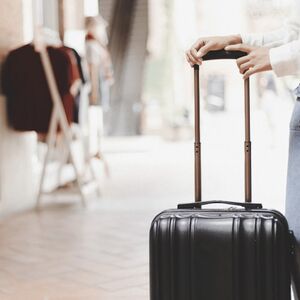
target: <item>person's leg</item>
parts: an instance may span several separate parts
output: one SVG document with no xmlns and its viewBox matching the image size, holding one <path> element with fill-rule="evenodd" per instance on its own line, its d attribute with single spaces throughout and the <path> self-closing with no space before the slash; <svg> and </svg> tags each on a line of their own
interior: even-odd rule
<svg viewBox="0 0 300 300">
<path fill-rule="evenodd" d="M 288 220 L 290 228 L 294 231 L 295 237 L 297 242 L 296 251 L 296 258 L 294 267 L 295 269 L 295 287 L 297 291 L 298 296 L 300 299 L 300 102 L 296 101 L 290 124 L 290 131 L 289 154 L 287 184 L 286 207 L 286 216 Z"/>
</svg>

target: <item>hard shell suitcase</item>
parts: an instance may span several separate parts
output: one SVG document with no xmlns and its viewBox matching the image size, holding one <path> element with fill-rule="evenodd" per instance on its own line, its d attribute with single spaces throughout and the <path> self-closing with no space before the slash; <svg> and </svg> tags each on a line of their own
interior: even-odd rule
<svg viewBox="0 0 300 300">
<path fill-rule="evenodd" d="M 285 218 L 281 213 L 271 210 L 263 209 L 261 204 L 251 203 L 251 158 L 249 78 L 244 81 L 245 91 L 245 195 L 246 201 L 240 203 L 224 201 L 215 201 L 201 202 L 201 154 L 200 131 L 199 67 L 197 64 L 194 68 L 195 92 L 195 188 L 196 202 L 178 205 L 178 209 L 167 210 L 158 215 L 152 222 L 150 233 L 150 300 L 291 300 L 290 287 L 291 282 L 290 265 L 294 247 L 292 236 Z M 203 60 L 218 59 L 236 59 L 246 54 L 242 52 L 227 52 L 223 50 L 209 52 Z M 231 205 L 229 208 L 211 208 L 211 204 Z"/>
</svg>

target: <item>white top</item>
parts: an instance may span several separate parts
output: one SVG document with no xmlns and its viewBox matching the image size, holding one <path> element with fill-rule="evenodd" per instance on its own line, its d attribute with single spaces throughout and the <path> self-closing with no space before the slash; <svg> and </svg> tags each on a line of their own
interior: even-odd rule
<svg viewBox="0 0 300 300">
<path fill-rule="evenodd" d="M 264 46 L 270 48 L 270 59 L 272 67 L 276 75 L 279 77 L 290 75 L 300 75 L 300 6 L 295 10 L 293 15 L 285 24 L 281 29 L 275 31 L 263 33 L 253 34 L 241 34 L 243 43 L 255 46 Z"/>
</svg>

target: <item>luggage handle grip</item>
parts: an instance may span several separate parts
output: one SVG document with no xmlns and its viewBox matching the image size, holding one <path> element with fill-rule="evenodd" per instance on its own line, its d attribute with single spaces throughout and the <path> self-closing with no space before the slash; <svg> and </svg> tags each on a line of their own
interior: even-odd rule
<svg viewBox="0 0 300 300">
<path fill-rule="evenodd" d="M 262 204 L 254 203 L 247 203 L 226 201 L 217 201 L 218 200 L 214 201 L 196 202 L 193 203 L 181 204 L 178 205 L 178 209 L 185 209 L 202 208 L 202 206 L 213 204 L 226 204 L 231 205 L 244 207 L 246 210 L 257 209 L 261 209 L 263 208 Z"/>
<path fill-rule="evenodd" d="M 214 50 L 216 51 L 211 51 L 202 57 L 203 61 L 211 60 L 226 59 L 237 59 L 247 55 L 247 53 L 242 51 L 234 51 L 218 50 Z"/>
</svg>

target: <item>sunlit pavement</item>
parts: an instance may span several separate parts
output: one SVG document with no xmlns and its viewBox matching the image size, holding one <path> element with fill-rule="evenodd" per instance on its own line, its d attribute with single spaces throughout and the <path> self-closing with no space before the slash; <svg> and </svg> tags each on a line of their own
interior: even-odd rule
<svg viewBox="0 0 300 300">
<path fill-rule="evenodd" d="M 107 138 L 103 143 L 105 156 L 110 170 L 110 177 L 101 176 L 102 197 L 98 199 L 90 197 L 87 209 L 82 209 L 76 197 L 58 197 L 45 200 L 43 209 L 38 213 L 32 211 L 2 220 L 0 228 L 0 265 L 0 299 L 90 299 L 113 300 L 121 299 L 142 300 L 149 299 L 148 288 L 148 231 L 151 220 L 161 210 L 175 207 L 179 203 L 193 201 L 193 141 L 169 142 L 157 137 L 134 137 L 132 138 Z M 219 199 L 243 201 L 243 120 L 234 111 L 222 114 L 202 114 L 203 136 L 203 200 Z M 253 164 L 253 201 L 263 203 L 265 207 L 283 210 L 284 206 L 287 153 L 289 108 L 280 111 L 280 119 L 272 136 L 265 115 L 260 111 L 254 111 L 252 116 Z"/>
<path fill-rule="evenodd" d="M 167 142 L 155 137 L 144 137 L 142 138 L 111 139 L 105 143 L 106 154 L 111 170 L 111 178 L 105 180 L 103 192 L 103 199 L 99 205 L 108 208 L 147 210 L 158 210 L 175 207 L 177 203 L 194 201 L 194 188 L 193 141 L 173 142 Z M 243 122 L 241 118 L 236 117 L 228 118 L 228 114 L 210 115 L 204 113 L 202 141 L 203 175 L 203 200 L 222 199 L 236 201 L 244 201 L 244 191 Z M 277 131 L 274 135 L 268 130 L 264 114 L 260 112 L 253 113 L 252 131 L 253 181 L 253 201 L 263 203 L 265 207 L 270 207 L 284 211 L 284 206 L 287 164 L 288 140 L 288 123 L 290 112 L 282 113 L 277 125 Z"/>
</svg>

